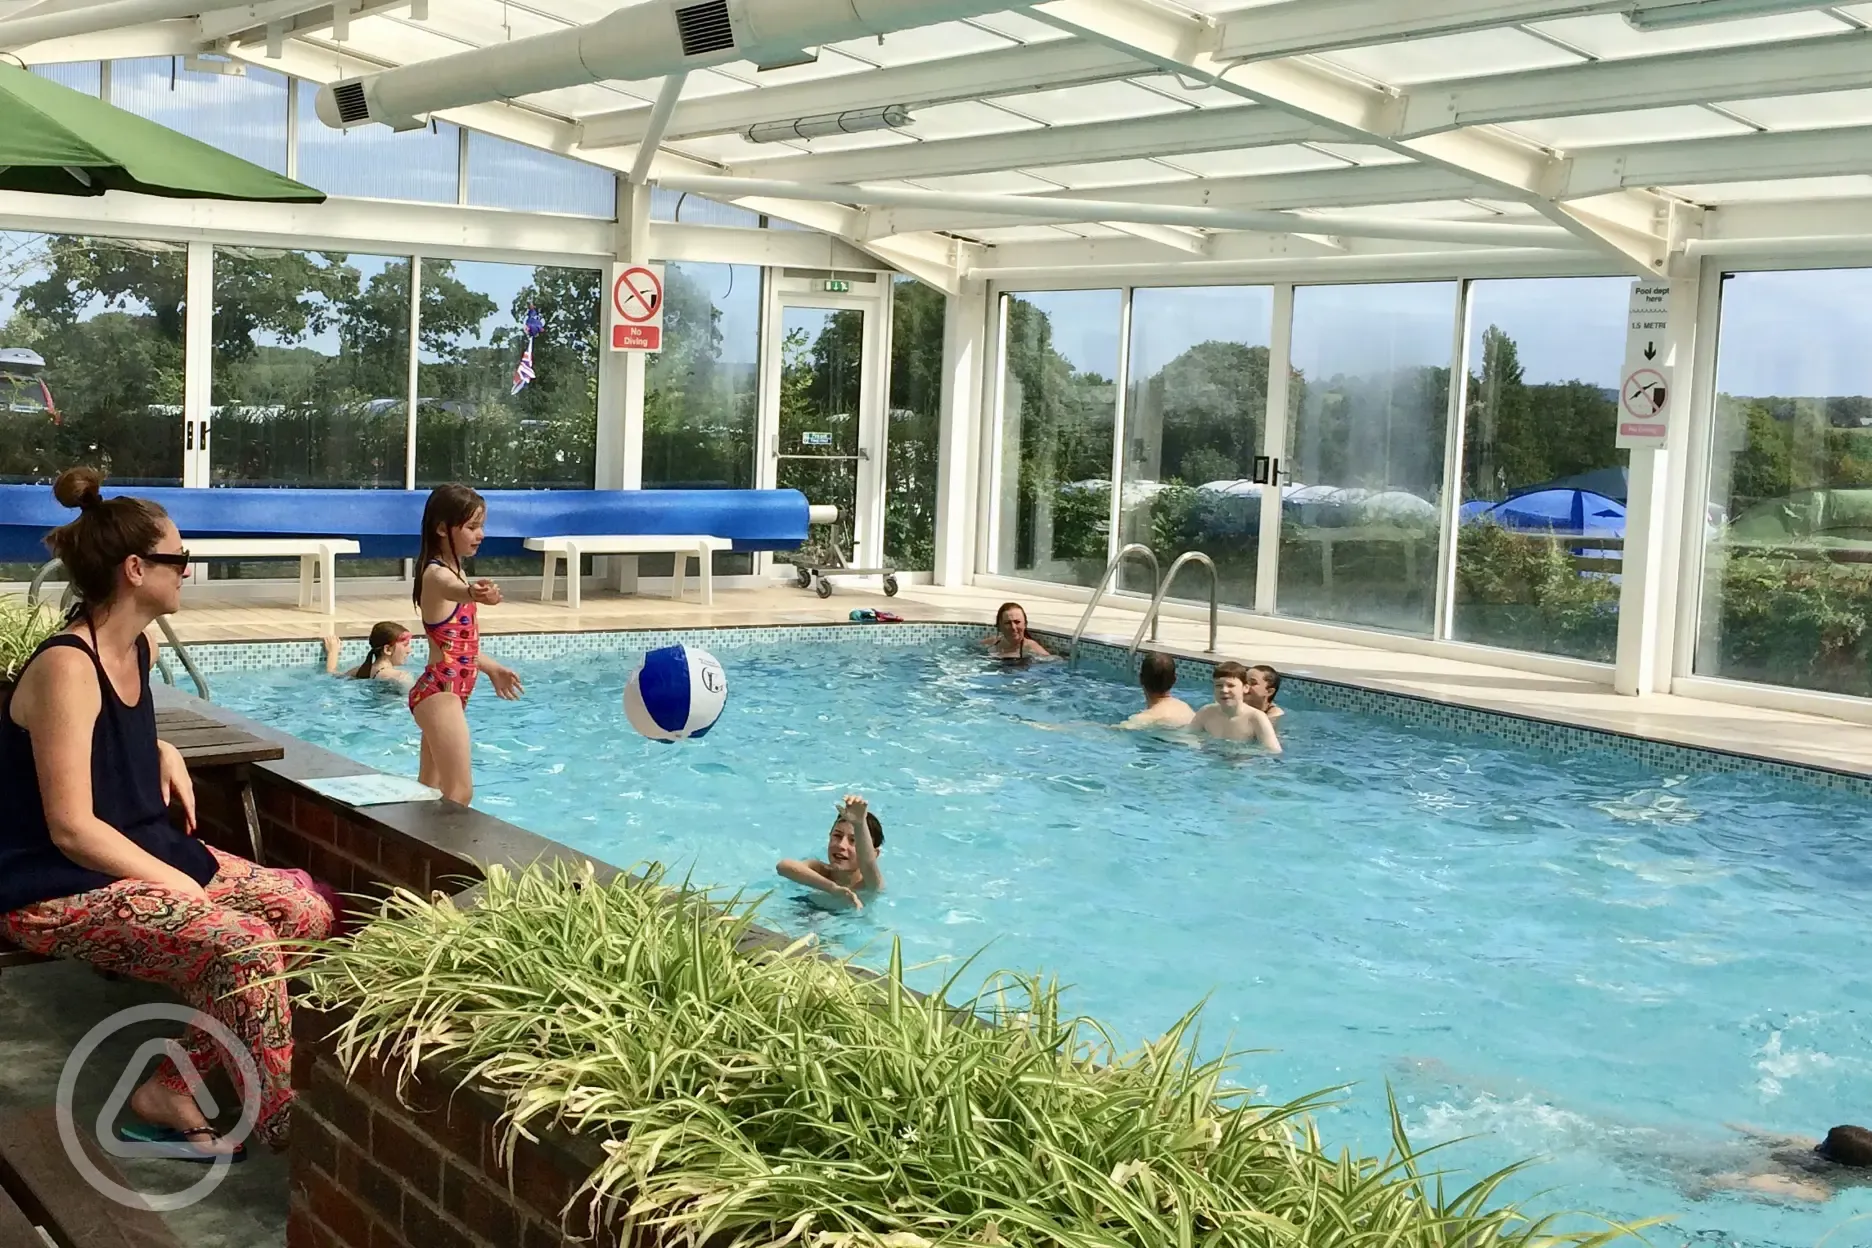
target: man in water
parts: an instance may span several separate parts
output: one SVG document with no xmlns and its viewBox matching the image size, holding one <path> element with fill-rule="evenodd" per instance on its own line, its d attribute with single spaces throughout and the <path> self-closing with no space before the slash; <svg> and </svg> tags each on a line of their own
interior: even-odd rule
<svg viewBox="0 0 1872 1248">
<path fill-rule="evenodd" d="M 1123 722 L 1120 727 L 1124 729 L 1181 729 L 1189 726 L 1195 715 L 1194 709 L 1172 693 L 1177 675 L 1176 662 L 1171 656 L 1159 650 L 1147 653 L 1141 665 L 1139 680 L 1147 707 Z"/>
<path fill-rule="evenodd" d="M 1872 1131 L 1851 1124 L 1833 1127 L 1823 1140 L 1764 1132 L 1738 1126 L 1733 1128 L 1764 1151 L 1752 1165 L 1712 1176 L 1696 1186 L 1704 1190 L 1733 1191 L 1761 1199 L 1824 1202 L 1846 1187 L 1872 1185 Z"/>
<path fill-rule="evenodd" d="M 1258 740 L 1270 753 L 1279 754 L 1282 748 L 1268 715 L 1250 704 L 1247 695 L 1250 673 L 1244 665 L 1230 661 L 1217 665 L 1214 676 L 1214 703 L 1197 712 L 1190 725 L 1194 731 L 1216 738 L 1241 741 Z"/>
<path fill-rule="evenodd" d="M 884 841 L 881 823 L 875 814 L 870 813 L 865 798 L 848 794 L 843 800 L 829 834 L 826 860 L 783 860 L 776 865 L 780 876 L 826 894 L 856 910 L 863 910 L 862 894 L 880 892 L 885 886 L 876 857 Z"/>
<path fill-rule="evenodd" d="M 1247 703 L 1265 713 L 1270 720 L 1279 719 L 1285 712 L 1274 704 L 1281 685 L 1281 677 L 1278 671 L 1271 666 L 1263 664 L 1248 667 L 1249 678 L 1246 693 Z"/>
</svg>

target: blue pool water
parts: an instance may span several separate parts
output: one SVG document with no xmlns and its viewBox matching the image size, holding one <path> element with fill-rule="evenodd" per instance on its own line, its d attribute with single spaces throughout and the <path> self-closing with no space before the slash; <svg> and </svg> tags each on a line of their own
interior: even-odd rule
<svg viewBox="0 0 1872 1248">
<path fill-rule="evenodd" d="M 995 671 L 961 641 L 922 648 L 814 646 L 719 650 L 732 680 L 728 713 L 709 738 L 675 747 L 648 743 L 628 732 L 619 704 L 626 659 L 588 656 L 522 664 L 526 701 L 473 700 L 479 807 L 620 866 L 655 858 L 710 884 L 770 889 L 777 858 L 820 854 L 838 795 L 862 791 L 885 823 L 887 891 L 860 915 L 828 915 L 787 891 L 767 903 L 768 923 L 881 955 L 891 933 L 933 981 L 948 960 L 993 942 L 985 965 L 1048 969 L 1073 986 L 1070 1002 L 1135 1038 L 1162 1029 L 1207 994 L 1205 1044 L 1265 1049 L 1242 1060 L 1241 1081 L 1283 1101 L 1330 1085 L 1356 1085 L 1321 1125 L 1329 1141 L 1384 1150 L 1387 1080 L 1420 1144 L 1470 1137 L 1442 1157 L 1471 1175 L 1536 1154 L 1550 1159 L 1509 1191 L 1544 1208 L 1583 1208 L 1622 1218 L 1677 1214 L 1652 1241 L 1806 1248 L 1872 1204 L 1865 1188 L 1813 1208 L 1688 1195 L 1685 1185 L 1744 1159 L 1725 1122 L 1816 1134 L 1835 1123 L 1872 1120 L 1866 1013 L 1872 1006 L 1872 802 L 1753 774 L 1662 775 L 1610 750 L 1555 756 L 1292 703 L 1280 759 L 1105 730 L 1134 707 L 1129 686 L 1057 666 Z M 415 774 L 418 736 L 396 692 L 299 669 L 218 675 L 218 701 L 388 772 Z M 1834 1234 L 1830 1248 L 1863 1242 L 1872 1218 Z"/>
</svg>

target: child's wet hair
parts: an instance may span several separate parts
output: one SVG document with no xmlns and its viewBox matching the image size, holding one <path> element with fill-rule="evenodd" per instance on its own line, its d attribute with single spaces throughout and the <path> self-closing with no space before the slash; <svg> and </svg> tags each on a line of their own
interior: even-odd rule
<svg viewBox="0 0 1872 1248">
<path fill-rule="evenodd" d="M 1225 679 L 1232 678 L 1241 682 L 1245 685 L 1249 682 L 1250 672 L 1246 666 L 1234 661 L 1225 661 L 1216 665 L 1213 675 L 1213 680 L 1219 681 Z"/>
<path fill-rule="evenodd" d="M 1872 1132 L 1863 1127 L 1851 1125 L 1842 1125 L 1830 1129 L 1825 1139 L 1816 1147 L 1815 1152 L 1824 1158 L 1839 1165 L 1857 1168 L 1872 1167 Z"/>
</svg>

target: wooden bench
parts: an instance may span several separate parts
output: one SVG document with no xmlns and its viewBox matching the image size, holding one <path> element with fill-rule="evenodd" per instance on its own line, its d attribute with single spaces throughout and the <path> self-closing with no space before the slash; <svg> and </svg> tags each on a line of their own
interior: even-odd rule
<svg viewBox="0 0 1872 1248">
<path fill-rule="evenodd" d="M 125 1207 L 95 1189 L 72 1163 L 61 1140 L 54 1110 L 46 1108 L 11 1114 L 0 1120 L 0 1248 L 163 1248 L 180 1248 L 180 1241 L 153 1209 Z M 129 1186 L 84 1124 L 76 1134 L 92 1166 L 120 1186 Z"/>
<path fill-rule="evenodd" d="M 566 569 L 566 605 L 575 611 L 580 605 L 582 555 L 638 555 L 667 553 L 675 555 L 671 597 L 679 601 L 683 598 L 689 558 L 697 559 L 700 570 L 700 602 L 712 606 L 712 557 L 715 552 L 732 550 L 730 539 L 704 535 L 616 535 L 526 538 L 524 548 L 544 553 L 541 602 L 553 600 L 557 563 L 563 559 Z"/>
<path fill-rule="evenodd" d="M 319 538 L 190 539 L 185 536 L 184 545 L 194 562 L 200 564 L 221 561 L 298 558 L 300 562 L 299 605 L 302 609 L 313 607 L 315 600 L 315 575 L 317 579 L 317 604 L 324 615 L 335 615 L 335 558 L 339 555 L 357 555 L 360 551 L 360 544 L 353 539 Z"/>
</svg>

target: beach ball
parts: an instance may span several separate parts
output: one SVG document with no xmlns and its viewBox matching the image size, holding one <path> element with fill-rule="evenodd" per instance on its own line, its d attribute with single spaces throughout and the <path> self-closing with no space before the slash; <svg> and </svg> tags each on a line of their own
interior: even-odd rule
<svg viewBox="0 0 1872 1248">
<path fill-rule="evenodd" d="M 647 652 L 627 682 L 623 698 L 625 714 L 633 728 L 648 739 L 667 741 L 702 737 L 713 727 L 724 709 L 728 684 L 721 664 L 711 654 L 694 646 L 674 645 Z"/>
</svg>

